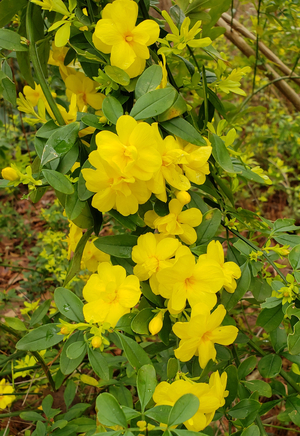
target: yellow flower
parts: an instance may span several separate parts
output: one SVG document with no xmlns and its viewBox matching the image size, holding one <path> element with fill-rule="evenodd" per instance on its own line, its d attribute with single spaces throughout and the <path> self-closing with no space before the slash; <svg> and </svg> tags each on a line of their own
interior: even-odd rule
<svg viewBox="0 0 300 436">
<path fill-rule="evenodd" d="M 93 41 L 97 49 L 102 52 L 111 54 L 111 65 L 116 66 L 126 71 L 128 75 L 132 78 L 141 74 L 145 67 L 145 62 L 150 56 L 148 46 L 155 43 L 159 35 L 159 26 L 154 20 L 145 20 L 135 27 L 138 14 L 138 6 L 136 2 L 132 0 L 116 0 L 108 5 L 102 10 L 102 19 L 97 22 L 93 37 Z"/>
<path fill-rule="evenodd" d="M 5 409 L 12 404 L 12 403 L 15 399 L 16 398 L 15 395 L 2 395 L 5 394 L 11 394 L 14 392 L 14 388 L 8 383 L 5 382 L 7 381 L 3 378 L 0 382 L 0 408 L 1 410 Z"/>
<path fill-rule="evenodd" d="M 104 161 L 102 161 L 98 151 L 93 151 L 89 156 L 89 162 L 97 169 L 82 169 L 82 173 L 85 180 L 87 189 L 96 193 L 93 197 L 92 202 L 92 206 L 102 212 L 107 212 L 114 208 L 124 216 L 136 213 L 138 209 L 139 204 L 143 204 L 147 202 L 151 195 L 150 191 L 147 187 L 146 182 L 134 179 L 134 177 L 126 177 L 119 171 L 115 170 Z"/>
<path fill-rule="evenodd" d="M 166 36 L 166 41 L 172 42 L 172 47 L 170 47 L 168 43 L 168 48 L 164 47 L 160 49 L 158 53 L 165 53 L 166 55 L 172 53 L 176 54 L 180 54 L 184 50 L 187 45 L 190 47 L 198 47 L 202 48 L 210 45 L 212 41 L 209 37 L 196 39 L 195 38 L 201 31 L 201 21 L 197 21 L 193 27 L 189 31 L 190 22 L 191 22 L 190 18 L 186 17 L 183 21 L 181 25 L 180 31 L 173 22 L 170 16 L 166 11 L 162 11 L 163 16 L 169 25 L 172 32 L 173 33 Z M 166 44 L 165 40 L 159 40 L 161 43 Z"/>
<path fill-rule="evenodd" d="M 87 105 L 89 105 L 95 109 L 98 110 L 102 108 L 102 104 L 105 97 L 105 95 L 97 92 L 96 87 L 97 89 L 98 84 L 94 81 L 89 78 L 82 72 L 77 72 L 76 74 L 72 74 L 65 78 L 65 83 L 67 90 L 67 95 L 70 100 L 72 93 L 77 95 L 77 102 L 78 110 L 83 112 L 87 110 Z"/>
<path fill-rule="evenodd" d="M 184 308 L 187 300 L 192 307 L 199 303 L 205 303 L 210 309 L 217 303 L 216 293 L 222 288 L 224 281 L 224 274 L 217 262 L 213 260 L 209 260 L 196 263 L 195 258 L 188 247 L 182 246 L 177 250 L 176 257 L 176 261 L 171 267 L 165 268 L 157 273 L 157 279 L 159 283 L 159 293 L 165 298 L 169 299 L 168 308 L 172 313 L 176 313 L 181 312 Z"/>
<path fill-rule="evenodd" d="M 83 234 L 83 231 L 72 222 L 69 222 L 69 229 L 70 227 L 69 233 L 66 239 L 66 240 L 68 244 L 68 260 L 72 259 L 71 258 L 72 253 L 74 253 L 76 249 L 77 245 L 81 238 Z"/>
<path fill-rule="evenodd" d="M 31 2 L 36 4 L 40 6 L 44 10 L 54 11 L 59 13 L 63 15 L 70 15 L 70 13 L 66 7 L 62 0 L 31 0 Z"/>
<path fill-rule="evenodd" d="M 211 314 L 209 308 L 203 303 L 199 303 L 192 308 L 191 320 L 185 323 L 179 322 L 175 323 L 173 327 L 174 334 L 181 339 L 179 346 L 175 351 L 175 356 L 181 361 L 186 362 L 190 360 L 194 355 L 198 355 L 200 367 L 204 369 L 210 359 L 216 361 L 216 352 L 214 344 L 228 345 L 234 342 L 238 333 L 238 329 L 234 326 L 220 326 L 226 314 L 226 311 L 223 305 L 219 305 L 215 311 Z"/>
<path fill-rule="evenodd" d="M 29 303 L 25 301 L 24 304 L 25 308 L 24 309 L 20 309 L 21 314 L 26 314 L 31 311 L 34 312 L 38 306 L 40 301 L 40 299 L 39 299 L 35 302 Z"/>
<path fill-rule="evenodd" d="M 210 173 L 209 168 L 208 160 L 210 156 L 212 151 L 212 147 L 210 145 L 206 146 L 197 146 L 190 143 L 183 148 L 183 150 L 187 155 L 184 160 L 185 162 L 182 163 L 182 168 L 184 172 L 186 177 L 192 182 L 198 185 L 205 183 L 206 175 Z"/>
<path fill-rule="evenodd" d="M 62 78 L 65 82 L 66 77 L 76 72 L 75 69 L 65 65 L 64 62 L 65 57 L 69 49 L 66 47 L 58 47 L 56 46 L 54 40 L 52 43 L 52 47 L 50 51 L 48 63 L 50 65 L 54 65 L 59 67 L 59 71 Z"/>
<path fill-rule="evenodd" d="M 193 394 L 198 398 L 200 403 L 199 408 L 195 415 L 190 419 L 184 423 L 187 429 L 191 431 L 198 432 L 207 427 L 212 420 L 217 409 L 224 404 L 224 395 L 222 398 L 222 391 L 220 381 L 220 377 L 218 372 L 211 374 L 209 383 L 196 383 L 189 379 L 181 380 L 177 380 L 170 384 L 164 381 L 158 384 L 153 395 L 153 399 L 156 405 L 168 405 L 173 406 L 178 399 L 182 396 L 189 393 Z M 221 380 L 226 386 L 227 374 L 223 372 Z"/>
<path fill-rule="evenodd" d="M 188 190 L 191 186 L 188 178 L 184 175 L 182 170 L 179 165 L 187 154 L 183 150 L 180 144 L 174 137 L 170 135 L 163 139 L 160 134 L 157 123 L 153 123 L 151 126 L 153 130 L 158 147 L 159 152 L 161 155 L 162 164 L 151 180 L 149 180 L 148 185 L 149 189 L 162 201 L 167 202 L 166 187 L 166 182 L 171 186 L 179 190 Z"/>
<path fill-rule="evenodd" d="M 211 241 L 207 248 L 207 254 L 201 255 L 198 262 L 201 263 L 202 260 L 215 260 L 221 267 L 223 271 L 224 275 L 224 287 L 228 293 L 233 293 L 235 290 L 237 285 L 235 279 L 239 279 L 241 276 L 241 272 L 240 268 L 236 263 L 232 262 L 224 262 L 224 254 L 222 246 L 219 241 Z"/>
<path fill-rule="evenodd" d="M 166 66 L 166 58 L 164 54 L 162 53 L 161 55 L 163 59 L 163 61 L 158 63 L 161 67 L 162 69 L 162 79 L 160 85 L 155 89 L 161 89 L 166 88 L 167 84 L 168 76 L 168 74 Z"/>
<path fill-rule="evenodd" d="M 10 167 L 5 167 L 7 168 L 2 169 L 1 174 L 3 178 L 4 179 L 10 181 L 15 181 L 20 180 L 20 178 L 17 172 L 17 171 Z"/>
<path fill-rule="evenodd" d="M 157 144 L 153 134 L 153 130 L 150 125 L 144 122 L 139 123 L 132 117 L 128 115 L 123 115 L 118 120 L 116 125 L 117 135 L 109 131 L 105 130 L 98 133 L 96 137 L 98 152 L 102 159 L 126 176 L 145 181 L 151 179 L 152 175 L 161 167 L 161 158 L 160 154 L 157 150 Z"/>
<path fill-rule="evenodd" d="M 168 235 L 178 235 L 183 242 L 189 245 L 193 244 L 197 239 L 197 234 L 193 227 L 197 227 L 202 222 L 202 214 L 200 210 L 196 208 L 192 208 L 182 211 L 183 205 L 178 199 L 172 199 L 169 204 L 169 214 L 163 217 L 159 217 L 154 211 L 150 211 L 146 212 L 144 219 L 147 225 L 156 229 L 161 233 Z"/>
<path fill-rule="evenodd" d="M 153 292 L 158 295 L 158 284 L 156 276 L 157 272 L 166 267 L 172 266 L 173 262 L 170 260 L 174 255 L 181 243 L 175 238 L 162 238 L 162 235 L 148 233 L 144 235 L 142 235 L 138 238 L 137 245 L 133 247 L 132 254 L 132 260 L 137 264 L 133 270 L 135 275 L 142 281 L 146 280 L 150 278 L 149 282 Z"/>
<path fill-rule="evenodd" d="M 93 274 L 88 281 L 83 290 L 83 296 L 87 302 L 84 306 L 83 311 L 86 322 L 103 323 L 107 321 L 113 328 L 123 315 L 130 312 L 130 308 L 134 307 L 138 302 L 141 294 L 140 289 L 140 284 L 138 278 L 132 275 L 126 277 L 126 272 L 124 268 L 118 265 L 114 266 L 109 263 L 105 262 L 99 265 L 98 270 L 98 274 Z"/>
<path fill-rule="evenodd" d="M 82 257 L 82 263 L 81 265 L 82 269 L 87 269 L 92 272 L 94 272 L 97 270 L 99 263 L 104 262 L 110 262 L 110 255 L 107 254 L 98 249 L 94 244 L 93 241 L 88 241 L 84 249 Z"/>
<path fill-rule="evenodd" d="M 236 93 L 236 94 L 245 96 L 247 94 L 239 87 L 241 86 L 240 82 L 243 76 L 248 74 L 252 70 L 249 66 L 242 68 L 235 69 L 226 77 L 222 75 L 226 68 L 224 62 L 218 59 L 218 66 L 215 72 L 220 79 L 215 83 L 219 90 L 227 94 L 230 92 Z"/>
</svg>

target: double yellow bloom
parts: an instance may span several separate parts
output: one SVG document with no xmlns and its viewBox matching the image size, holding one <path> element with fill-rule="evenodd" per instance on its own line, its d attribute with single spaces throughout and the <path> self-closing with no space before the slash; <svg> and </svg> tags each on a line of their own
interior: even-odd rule
<svg viewBox="0 0 300 436">
<path fill-rule="evenodd" d="M 102 52 L 107 54 L 111 54 L 111 65 L 123 69 L 132 78 L 141 74 L 144 70 L 146 61 L 150 56 L 148 46 L 156 42 L 160 32 L 158 24 L 152 20 L 145 20 L 137 26 L 135 26 L 138 15 L 138 6 L 136 2 L 132 0 L 116 0 L 112 3 L 110 3 L 102 10 L 102 19 L 98 21 L 93 36 L 93 41 L 97 49 Z"/>
</svg>

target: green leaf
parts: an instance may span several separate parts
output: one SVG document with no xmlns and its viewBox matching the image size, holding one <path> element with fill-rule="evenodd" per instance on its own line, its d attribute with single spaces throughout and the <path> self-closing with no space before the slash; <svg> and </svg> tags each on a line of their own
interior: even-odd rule
<svg viewBox="0 0 300 436">
<path fill-rule="evenodd" d="M 280 324 L 283 319 L 284 315 L 282 309 L 282 305 L 281 307 L 280 305 L 270 309 L 265 308 L 260 312 L 256 322 L 256 324 L 262 327 L 268 333 L 277 328 Z"/>
<path fill-rule="evenodd" d="M 252 425 L 246 429 L 244 429 L 241 435 L 242 436 L 260 436 L 260 430 L 258 426 L 256 425 Z"/>
<path fill-rule="evenodd" d="M 227 398 L 226 399 L 226 407 L 230 407 L 231 403 L 236 399 L 238 390 L 239 382 L 238 377 L 238 373 L 237 369 L 234 365 L 230 365 L 224 370 L 227 374 L 227 383 L 226 388 L 229 392 L 229 394 Z"/>
<path fill-rule="evenodd" d="M 64 399 L 67 409 L 69 408 L 74 399 L 76 394 L 77 386 L 72 379 L 67 382 L 66 388 L 64 392 Z M 66 422 L 68 422 L 67 420 Z"/>
<path fill-rule="evenodd" d="M 20 339 L 16 345 L 17 350 L 34 351 L 38 351 L 46 349 L 51 347 L 57 344 L 62 341 L 64 336 L 57 333 L 61 330 L 54 324 L 47 324 L 37 328 L 33 330 L 27 334 L 21 339 Z"/>
<path fill-rule="evenodd" d="M 129 415 L 131 420 L 132 418 L 130 417 L 134 416 L 138 416 L 141 414 L 132 409 L 133 405 L 132 392 L 122 384 L 118 386 L 110 386 L 109 391 L 117 400 L 121 406 L 122 409 L 126 417 L 127 422 L 129 418 Z"/>
<path fill-rule="evenodd" d="M 4 49 L 12 51 L 28 51 L 28 48 L 26 44 L 22 44 L 21 42 L 21 38 L 19 34 L 11 30 L 5 29 L 0 29 L 0 49 Z"/>
<path fill-rule="evenodd" d="M 19 11 L 26 5 L 27 5 L 27 0 L 1 0 L 0 5 L 0 28 L 4 27 L 6 25 L 11 21 L 15 14 Z"/>
<path fill-rule="evenodd" d="M 74 188 L 72 184 L 65 175 L 62 174 L 58 172 L 52 170 L 44 169 L 42 172 L 46 180 L 49 184 L 51 186 L 56 190 L 60 192 L 68 195 L 69 194 L 73 194 L 74 190 Z"/>
<path fill-rule="evenodd" d="M 131 258 L 132 247 L 137 245 L 137 236 L 132 235 L 128 235 L 124 234 L 126 235 L 121 235 L 100 237 L 95 240 L 94 245 L 100 250 L 110 255 L 122 258 Z"/>
<path fill-rule="evenodd" d="M 35 310 L 31 318 L 30 323 L 30 327 L 31 327 L 40 322 L 46 315 L 49 309 L 51 304 L 51 300 L 46 300 Z"/>
<path fill-rule="evenodd" d="M 147 282 L 141 282 L 142 294 L 152 303 L 157 307 L 164 307 L 164 299 L 159 295 L 154 294 L 150 286 Z"/>
<path fill-rule="evenodd" d="M 281 358 L 277 355 L 273 354 L 268 354 L 261 359 L 258 364 L 258 369 L 263 378 L 272 378 L 277 376 L 281 370 L 282 364 Z"/>
<path fill-rule="evenodd" d="M 171 120 L 160 123 L 163 128 L 170 133 L 183 139 L 190 143 L 200 146 L 202 145 L 206 145 L 205 141 L 198 131 L 187 121 L 180 117 L 178 117 Z"/>
<path fill-rule="evenodd" d="M 243 399 L 231 409 L 227 413 L 234 418 L 239 419 L 243 419 L 250 415 L 252 413 L 259 410 L 260 408 L 260 404 L 259 402 L 252 399 Z"/>
<path fill-rule="evenodd" d="M 118 332 L 117 333 L 119 340 L 120 338 L 122 348 L 131 366 L 136 370 L 140 369 L 142 366 L 150 364 L 151 366 L 151 361 L 147 354 L 136 341 Z"/>
<path fill-rule="evenodd" d="M 76 368 L 80 365 L 86 354 L 86 349 L 84 349 L 82 353 L 78 358 L 74 359 L 70 359 L 68 358 L 66 353 L 68 348 L 71 344 L 76 343 L 82 341 L 84 336 L 82 331 L 77 331 L 68 338 L 63 347 L 60 358 L 60 369 L 63 375 L 68 375 L 72 373 L 73 373 Z"/>
<path fill-rule="evenodd" d="M 175 377 L 177 373 L 180 369 L 178 360 L 175 358 L 171 357 L 168 361 L 167 368 L 167 379 L 171 380 L 171 379 L 175 378 Z"/>
<path fill-rule="evenodd" d="M 146 416 L 160 423 L 162 423 L 167 424 L 168 422 L 169 415 L 171 411 L 172 407 L 167 405 L 160 405 L 148 410 L 145 412 L 145 416 Z"/>
<path fill-rule="evenodd" d="M 217 111 L 225 118 L 226 118 L 226 114 L 225 109 L 221 101 L 217 95 L 209 88 L 207 88 L 208 94 L 208 98 L 209 100 Z"/>
<path fill-rule="evenodd" d="M 84 233 L 76 247 L 67 275 L 64 282 L 64 287 L 80 270 L 81 260 L 85 246 L 89 238 L 92 233 L 93 229 L 89 229 Z M 80 225 L 76 222 L 75 223 L 76 225 Z"/>
<path fill-rule="evenodd" d="M 78 198 L 78 191 L 75 189 L 74 193 L 72 195 L 68 195 L 66 198 L 65 207 L 65 211 L 68 218 L 68 219 L 72 221 L 76 219 L 82 212 L 84 208 L 86 203 L 82 201 Z"/>
<path fill-rule="evenodd" d="M 291 251 L 288 256 L 289 261 L 294 270 L 300 269 L 300 245 L 296 245 Z"/>
<path fill-rule="evenodd" d="M 70 344 L 66 350 L 66 354 L 69 359 L 74 360 L 72 359 L 76 359 L 80 356 L 81 356 L 84 351 L 86 352 L 86 345 L 85 341 L 80 341 Z"/>
<path fill-rule="evenodd" d="M 2 95 L 4 99 L 11 103 L 14 106 L 16 106 L 16 87 L 14 83 L 10 79 L 6 77 L 7 78 L 2 79 L 1 84 L 2 82 L 3 90 Z M 0 30 L 1 32 L 1 28 Z"/>
<path fill-rule="evenodd" d="M 198 245 L 207 243 L 212 240 L 212 239 L 216 234 L 221 223 L 222 215 L 219 209 L 211 209 L 203 215 L 202 223 L 197 227 L 197 240 L 196 244 Z"/>
<path fill-rule="evenodd" d="M 187 105 L 185 100 L 182 96 L 182 95 L 178 93 L 177 97 L 171 107 L 167 110 L 158 116 L 157 120 L 160 122 L 166 121 L 174 118 L 179 116 L 183 114 L 187 111 Z"/>
<path fill-rule="evenodd" d="M 153 312 L 152 313 L 152 308 L 145 308 L 141 310 L 137 313 L 137 314 L 133 319 L 131 323 L 131 327 L 134 332 L 138 334 L 145 335 L 149 335 L 149 331 L 148 326 L 153 317 L 155 316 Z"/>
<path fill-rule="evenodd" d="M 171 409 L 168 421 L 168 425 L 169 427 L 180 424 L 188 420 L 193 417 L 198 410 L 200 404 L 199 400 L 195 395 L 191 394 L 185 394 L 179 398 Z"/>
<path fill-rule="evenodd" d="M 243 379 L 253 371 L 256 366 L 257 362 L 257 360 L 256 356 L 250 356 L 242 362 L 241 363 L 238 368 L 238 376 L 240 380 Z"/>
<path fill-rule="evenodd" d="M 296 246 L 300 244 L 300 237 L 299 235 L 295 235 L 283 233 L 279 233 L 275 235 L 274 236 L 274 240 L 278 243 L 282 245 L 289 245 L 294 248 Z"/>
<path fill-rule="evenodd" d="M 115 98 L 111 96 L 108 96 L 103 100 L 102 109 L 104 115 L 112 124 L 116 124 L 119 117 L 123 115 L 123 109 L 121 103 Z"/>
<path fill-rule="evenodd" d="M 141 404 L 142 411 L 143 413 L 146 407 L 153 395 L 157 383 L 156 378 L 156 374 L 155 369 L 153 365 L 143 365 L 139 370 L 137 376 L 137 387 L 139 399 Z"/>
<path fill-rule="evenodd" d="M 5 321 L 8 326 L 17 331 L 27 331 L 27 329 L 25 325 L 19 318 L 11 317 L 5 317 Z"/>
<path fill-rule="evenodd" d="M 224 142 L 220 137 L 215 134 L 210 134 L 209 137 L 212 147 L 212 154 L 216 161 L 226 172 L 233 173 L 235 172 L 232 163 L 230 155 L 226 147 Z"/>
<path fill-rule="evenodd" d="M 107 76 L 116 83 L 121 84 L 119 85 L 125 86 L 129 85 L 130 81 L 130 78 L 128 74 L 123 70 L 115 66 L 107 65 L 106 65 L 104 69 Z"/>
<path fill-rule="evenodd" d="M 117 425 L 123 428 L 127 428 L 127 423 L 125 415 L 117 401 L 114 396 L 108 393 L 102 393 L 97 397 L 96 402 L 96 408 L 98 411 L 97 417 L 99 422 L 103 425 L 111 427 Z"/>
<path fill-rule="evenodd" d="M 54 300 L 57 307 L 61 314 L 65 316 L 69 319 L 76 322 L 84 322 L 83 309 L 83 303 L 73 292 L 68 289 L 60 287 L 55 290 L 54 295 Z"/>
<path fill-rule="evenodd" d="M 135 91 L 135 95 L 136 99 L 138 99 L 143 95 L 149 92 L 154 90 L 160 85 L 162 78 L 162 68 L 158 65 L 152 65 L 151 67 L 147 68 L 139 78 L 137 81 Z"/>
<path fill-rule="evenodd" d="M 269 398 L 272 396 L 272 390 L 270 385 L 262 380 L 252 380 L 250 381 L 244 381 L 243 384 L 252 392 L 253 392 L 257 391 L 260 396 L 263 396 Z"/>
<path fill-rule="evenodd" d="M 229 293 L 225 290 L 223 291 L 221 300 L 225 307 L 227 311 L 229 311 L 235 307 L 238 302 L 239 301 L 240 301 L 248 290 L 250 285 L 251 279 L 251 274 L 250 269 L 248 263 L 246 263 L 241 267 L 241 271 L 242 273 L 241 278 L 237 280 L 237 287 L 234 293 Z"/>
<path fill-rule="evenodd" d="M 60 127 L 54 131 L 48 140 L 44 148 L 41 160 L 41 165 L 43 166 L 47 163 L 67 153 L 74 145 L 77 139 L 79 130 L 80 123 L 74 121 L 73 123 Z"/>
<path fill-rule="evenodd" d="M 43 421 L 46 419 L 40 414 L 36 412 L 30 411 L 28 412 L 21 412 L 20 414 L 20 418 L 26 421 L 30 421 L 35 422 L 39 421 Z"/>
<path fill-rule="evenodd" d="M 276 353 L 279 353 L 284 350 L 284 349 L 287 345 L 287 334 L 283 326 L 279 326 L 274 330 L 270 333 L 270 337 L 272 345 Z"/>
<path fill-rule="evenodd" d="M 102 380 L 109 380 L 109 367 L 107 361 L 104 356 L 99 350 L 91 348 L 89 348 L 88 351 L 88 357 L 93 370 Z"/>
<path fill-rule="evenodd" d="M 293 334 L 289 334 L 288 337 L 288 349 L 290 353 L 290 354 L 295 355 L 300 354 L 300 321 L 299 321 L 294 325 L 294 329 Z"/>
<path fill-rule="evenodd" d="M 171 87 L 166 88 L 154 90 L 147 93 L 142 96 L 138 99 L 130 113 L 130 115 L 137 120 L 143 120 L 149 118 L 154 117 L 164 112 L 171 107 L 177 95 L 177 93 L 175 89 Z"/>
<path fill-rule="evenodd" d="M 128 229 L 133 231 L 136 230 L 136 225 L 131 219 L 129 214 L 129 216 L 125 216 L 121 215 L 118 211 L 111 209 L 113 210 L 109 211 L 109 214 L 113 217 L 124 227 Z"/>
</svg>

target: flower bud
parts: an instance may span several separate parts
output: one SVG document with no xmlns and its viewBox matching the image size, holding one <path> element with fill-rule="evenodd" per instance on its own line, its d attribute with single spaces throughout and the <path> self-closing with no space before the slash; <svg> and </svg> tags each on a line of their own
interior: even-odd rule
<svg viewBox="0 0 300 436">
<path fill-rule="evenodd" d="M 189 193 L 185 191 L 180 191 L 176 193 L 176 197 L 183 205 L 187 204 L 191 201 L 191 197 Z"/>
<path fill-rule="evenodd" d="M 93 347 L 95 348 L 99 348 L 101 346 L 102 342 L 102 338 L 99 336 L 94 336 L 91 342 Z"/>
<path fill-rule="evenodd" d="M 66 335 L 70 333 L 70 331 L 68 327 L 67 326 L 63 326 L 60 331 L 61 334 Z"/>
<path fill-rule="evenodd" d="M 148 327 L 151 334 L 151 335 L 155 335 L 162 329 L 163 325 L 163 312 L 160 311 L 150 322 Z"/>
<path fill-rule="evenodd" d="M 3 178 L 3 179 L 11 181 L 15 181 L 20 179 L 19 175 L 18 174 L 14 169 L 10 167 L 7 167 L 2 170 L 1 174 Z"/>
</svg>

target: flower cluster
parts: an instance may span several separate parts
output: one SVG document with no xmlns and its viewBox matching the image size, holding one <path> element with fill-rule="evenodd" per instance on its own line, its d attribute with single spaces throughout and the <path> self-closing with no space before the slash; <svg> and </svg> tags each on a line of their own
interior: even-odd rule
<svg viewBox="0 0 300 436">
<path fill-rule="evenodd" d="M 209 425 L 213 418 L 216 410 L 225 404 L 225 399 L 228 395 L 228 391 L 226 391 L 227 375 L 225 372 L 220 376 L 218 371 L 210 375 L 209 383 L 198 383 L 186 378 L 177 380 L 170 384 L 170 383 L 164 381 L 158 384 L 153 395 L 153 399 L 157 406 L 160 405 L 166 405 L 173 406 L 178 399 L 184 395 L 189 393 L 195 395 L 199 400 L 200 404 L 198 410 L 194 416 L 184 423 L 187 429 L 196 432 L 200 431 Z"/>
<path fill-rule="evenodd" d="M 132 258 L 137 265 L 134 268 L 134 274 L 142 281 L 149 279 L 149 283 L 153 292 L 162 296 L 168 300 L 168 308 L 171 313 L 178 313 L 184 310 L 187 301 L 192 307 L 199 303 L 204 304 L 211 310 L 217 302 L 216 294 L 223 286 L 228 290 L 233 292 L 236 286 L 236 279 L 240 278 L 241 273 L 240 269 L 234 262 L 224 262 L 224 254 L 220 242 L 216 241 L 211 241 L 207 249 L 207 253 L 200 256 L 197 262 L 191 251 L 187 246 L 183 246 L 177 239 L 163 235 L 148 233 L 138 238 L 138 243 L 133 249 L 132 254 Z"/>
<path fill-rule="evenodd" d="M 186 191 L 190 188 L 190 181 L 199 184 L 205 183 L 205 176 L 209 171 L 207 160 L 211 153 L 211 146 L 198 147 L 192 144 L 183 145 L 171 135 L 162 140 L 156 123 L 150 125 L 144 122 L 138 122 L 129 115 L 123 115 L 118 120 L 116 126 L 117 134 L 109 131 L 102 131 L 96 135 L 97 150 L 90 153 L 89 161 L 95 169 L 83 168 L 82 173 L 86 181 L 87 189 L 95 193 L 91 204 L 100 211 L 107 212 L 114 208 L 124 216 L 136 213 L 139 205 L 145 203 L 153 193 L 162 201 L 167 201 L 166 188 L 166 182 L 173 188 Z M 199 216 L 194 225 L 200 225 Z"/>
</svg>

